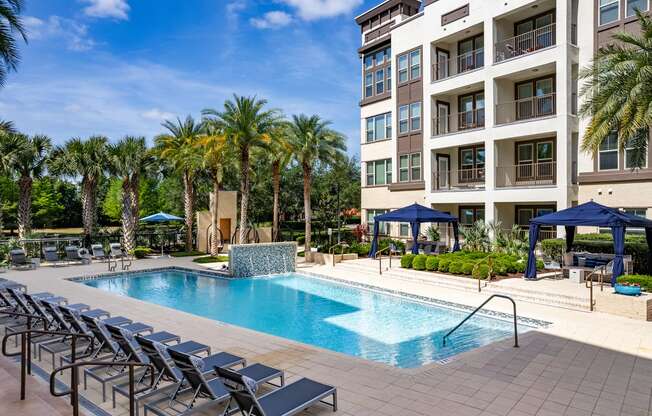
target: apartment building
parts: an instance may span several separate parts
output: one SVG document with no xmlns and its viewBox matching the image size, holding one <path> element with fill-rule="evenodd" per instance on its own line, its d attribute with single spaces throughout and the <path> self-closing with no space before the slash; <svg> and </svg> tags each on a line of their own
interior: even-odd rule
<svg viewBox="0 0 652 416">
<path fill-rule="evenodd" d="M 652 158 L 652 147 L 648 148 L 647 165 L 641 169 L 633 170 L 629 147 L 621 149 L 618 144 L 618 137 L 615 132 L 603 143 L 599 151 L 595 154 L 580 153 L 578 162 L 579 202 L 592 200 L 609 206 L 621 208 L 631 213 L 652 218 L 652 169 L 650 165 Z M 580 26 L 578 42 L 581 68 L 588 65 L 596 51 L 612 41 L 612 34 L 617 31 L 637 32 L 639 28 L 635 15 L 635 9 L 646 10 L 650 8 L 649 0 L 586 0 L 582 6 L 582 21 L 587 23 Z M 581 132 L 588 123 L 587 119 L 579 121 Z"/>
<path fill-rule="evenodd" d="M 457 215 L 463 225 L 479 219 L 501 223 L 505 229 L 517 224 L 526 227 L 531 217 L 572 206 L 579 198 L 577 182 L 579 123 L 577 115 L 578 72 L 580 67 L 580 50 L 577 39 L 578 9 L 583 0 L 427 0 L 422 4 L 416 0 L 387 0 L 355 18 L 361 28 L 362 42 L 360 49 L 362 81 L 360 106 L 363 222 L 371 224 L 375 215 L 416 202 Z M 408 237 L 408 225 L 386 225 L 385 232 Z"/>
</svg>

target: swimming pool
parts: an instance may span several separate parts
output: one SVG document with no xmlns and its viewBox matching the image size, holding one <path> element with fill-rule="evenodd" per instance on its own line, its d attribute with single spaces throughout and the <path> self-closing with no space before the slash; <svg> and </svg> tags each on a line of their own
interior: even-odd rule
<svg viewBox="0 0 652 416">
<path fill-rule="evenodd" d="M 445 348 L 442 344 L 442 336 L 466 316 L 469 312 L 416 301 L 401 297 L 293 273 L 269 277 L 238 279 L 226 279 L 180 270 L 166 270 L 131 274 L 83 281 L 86 285 L 235 325 L 347 354 L 404 368 L 418 367 L 511 336 L 513 331 L 511 322 L 491 317 L 475 316 L 451 336 Z M 531 327 L 521 325 L 518 330 L 525 331 Z"/>
</svg>

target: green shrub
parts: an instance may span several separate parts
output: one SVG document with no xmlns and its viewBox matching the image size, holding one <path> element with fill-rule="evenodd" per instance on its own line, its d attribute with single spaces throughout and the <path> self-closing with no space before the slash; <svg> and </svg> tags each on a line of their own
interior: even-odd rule
<svg viewBox="0 0 652 416">
<path fill-rule="evenodd" d="M 438 268 L 439 260 L 438 256 L 429 256 L 426 261 L 426 270 L 431 271 L 436 271 Z"/>
<path fill-rule="evenodd" d="M 527 262 L 525 261 L 519 261 L 515 263 L 516 272 L 520 273 L 524 273 L 527 265 Z"/>
<path fill-rule="evenodd" d="M 543 261 L 544 260 L 538 259 L 536 261 L 536 268 L 538 271 L 543 270 L 545 265 Z"/>
<path fill-rule="evenodd" d="M 428 256 L 424 254 L 419 254 L 414 257 L 412 264 L 413 269 L 416 270 L 425 270 L 426 268 L 426 261 Z"/>
<path fill-rule="evenodd" d="M 152 250 L 150 248 L 146 247 L 136 247 L 132 252 L 135 258 L 140 259 L 144 259 L 147 255 L 151 254 Z"/>
<path fill-rule="evenodd" d="M 495 262 L 493 268 L 494 274 L 504 276 L 508 274 L 507 269 L 507 265 L 503 262 Z"/>
<path fill-rule="evenodd" d="M 187 251 L 183 251 L 179 252 L 173 252 L 169 254 L 173 257 L 182 257 L 201 256 L 205 254 L 205 253 L 197 251 L 193 251 L 185 252 Z"/>
<path fill-rule="evenodd" d="M 617 281 L 619 283 L 627 283 L 636 284 L 640 285 L 641 289 L 646 292 L 652 292 L 652 276 L 648 275 L 625 275 L 618 278 Z"/>
<path fill-rule="evenodd" d="M 448 258 L 442 258 L 439 260 L 438 267 L 438 271 L 443 272 L 447 272 L 449 271 L 449 267 L 451 263 L 451 260 Z"/>
<path fill-rule="evenodd" d="M 413 261 L 415 257 L 415 255 L 411 253 L 409 253 L 402 256 L 400 261 L 402 269 L 403 268 L 412 268 Z"/>
<path fill-rule="evenodd" d="M 454 274 L 462 274 L 463 264 L 461 261 L 455 261 L 450 263 L 448 270 L 449 273 Z"/>
<path fill-rule="evenodd" d="M 229 257 L 225 256 L 203 256 L 205 257 L 200 257 L 192 260 L 196 263 L 203 264 L 221 262 L 227 262 Z"/>
<path fill-rule="evenodd" d="M 296 239 L 297 244 L 301 245 L 305 244 L 305 236 L 301 235 L 303 236 L 298 236 Z"/>
<path fill-rule="evenodd" d="M 462 269 L 462 273 L 465 275 L 471 275 L 475 266 L 475 263 L 469 262 L 465 262 L 467 263 L 463 263 Z"/>
<path fill-rule="evenodd" d="M 474 269 L 473 273 L 473 277 L 481 279 L 486 279 L 489 275 L 489 266 L 485 264 L 480 264 Z"/>
</svg>

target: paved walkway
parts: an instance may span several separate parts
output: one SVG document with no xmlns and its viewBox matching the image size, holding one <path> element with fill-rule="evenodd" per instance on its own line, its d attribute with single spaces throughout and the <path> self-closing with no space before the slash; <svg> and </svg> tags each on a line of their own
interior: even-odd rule
<svg viewBox="0 0 652 416">
<path fill-rule="evenodd" d="M 214 350 L 225 350 L 244 356 L 251 362 L 259 362 L 284 369 L 291 380 L 304 376 L 338 386 L 341 416 L 392 415 L 529 416 L 538 415 L 651 415 L 652 379 L 652 324 L 603 314 L 567 310 L 519 302 L 520 314 L 553 322 L 549 328 L 529 332 L 521 337 L 521 348 L 511 348 L 512 340 L 505 340 L 457 356 L 448 364 L 433 364 L 416 369 L 399 369 L 218 322 L 160 306 L 117 295 L 65 280 L 68 277 L 97 274 L 105 271 L 106 264 L 55 268 L 43 267 L 35 271 L 11 272 L 2 276 L 27 284 L 31 291 L 48 291 L 110 311 L 115 315 L 123 315 L 212 346 Z M 476 294 L 401 282 L 400 289 L 476 306 L 484 297 Z M 187 259 L 136 260 L 133 269 L 178 265 L 201 268 Z M 331 415 L 329 408 L 314 408 L 309 414 Z M 5 402 L 0 400 L 0 414 L 14 414 Z M 90 399 L 97 401 L 96 384 L 91 383 Z M 329 271 L 323 266 L 304 269 L 317 273 Z M 57 414 L 28 410 L 20 414 L 29 415 Z M 377 279 L 376 284 L 391 285 L 391 280 Z M 505 305 L 496 302 L 495 310 L 507 310 Z M 101 406 L 109 411 L 112 406 L 108 403 Z"/>
</svg>

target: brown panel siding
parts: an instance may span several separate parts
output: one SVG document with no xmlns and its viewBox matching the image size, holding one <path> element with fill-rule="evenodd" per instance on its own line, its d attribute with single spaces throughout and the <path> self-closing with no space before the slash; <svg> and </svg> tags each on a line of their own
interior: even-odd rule
<svg viewBox="0 0 652 416">
<path fill-rule="evenodd" d="M 466 5 L 459 8 L 444 14 L 441 17 L 441 25 L 443 26 L 468 16 L 469 14 L 469 4 Z"/>
</svg>

